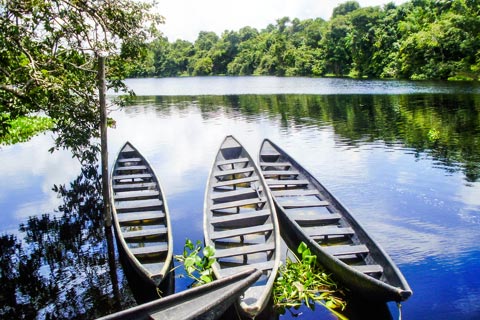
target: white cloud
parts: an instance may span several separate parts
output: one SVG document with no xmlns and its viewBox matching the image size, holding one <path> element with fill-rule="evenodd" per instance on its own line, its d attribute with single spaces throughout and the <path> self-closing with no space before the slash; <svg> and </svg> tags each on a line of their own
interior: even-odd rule
<svg viewBox="0 0 480 320">
<path fill-rule="evenodd" d="M 171 42 L 178 39 L 194 41 L 200 31 L 213 31 L 219 35 L 225 30 L 238 30 L 246 26 L 254 27 L 260 30 L 276 22 L 278 18 L 286 17 L 303 19 L 320 17 L 328 21 L 334 8 L 347 0 L 329 0 L 325 1 L 311 0 L 245 0 L 241 1 L 207 0 L 202 1 L 194 0 L 159 0 L 158 10 L 166 19 L 166 23 L 161 29 Z M 385 0 L 359 0 L 360 7 L 383 5 L 393 1 Z M 407 0 L 395 0 L 394 3 L 399 4 Z"/>
<path fill-rule="evenodd" d="M 3 210 L 0 222 L 5 227 L 10 229 L 18 227 L 18 223 L 25 220 L 30 216 L 51 212 L 57 208 L 61 201 L 52 190 L 53 184 L 67 184 L 80 173 L 80 165 L 78 161 L 72 158 L 71 153 L 65 150 L 59 150 L 52 154 L 47 150 L 54 145 L 50 134 L 43 134 L 35 137 L 29 142 L 2 147 L 0 158 L 1 163 L 0 170 L 0 206 Z"/>
</svg>

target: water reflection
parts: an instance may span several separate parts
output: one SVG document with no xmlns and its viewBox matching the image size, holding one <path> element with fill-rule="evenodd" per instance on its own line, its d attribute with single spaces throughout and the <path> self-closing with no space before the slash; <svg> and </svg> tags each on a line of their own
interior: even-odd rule
<svg viewBox="0 0 480 320">
<path fill-rule="evenodd" d="M 7 146 L 1 146 L 0 151 L 1 158 L 0 175 L 0 208 L 5 208 L 0 216 L 0 223 L 2 230 L 17 234 L 19 223 L 27 220 L 29 216 L 36 215 L 40 212 L 49 212 L 61 203 L 56 193 L 50 192 L 54 183 L 67 183 L 76 177 L 80 169 L 78 161 L 72 158 L 71 154 L 66 150 L 56 151 L 54 157 L 48 150 L 52 144 L 51 133 L 34 137 L 30 142 Z"/>
<path fill-rule="evenodd" d="M 172 214 L 175 254 L 180 254 L 186 237 L 195 240 L 203 238 L 202 215 L 204 189 L 213 158 L 223 137 L 233 133 L 254 156 L 261 141 L 267 137 L 278 143 L 316 176 L 343 202 L 400 267 L 414 290 L 414 295 L 403 306 L 404 318 L 467 319 L 480 315 L 480 280 L 475 272 L 480 268 L 480 254 L 477 243 L 480 236 L 480 176 L 480 97 L 476 95 L 418 95 L 392 96 L 242 95 L 238 96 L 138 97 L 134 105 L 111 113 L 117 121 L 117 129 L 109 131 L 110 165 L 119 147 L 128 140 L 138 146 L 149 160 L 162 181 Z M 111 266 L 103 226 L 97 167 L 86 167 L 70 185 L 47 192 L 57 180 L 64 181 L 73 169 L 54 171 L 66 162 L 64 156 L 52 160 L 37 156 L 39 148 L 47 149 L 36 140 L 17 148 L 4 148 L 0 154 L 2 166 L 14 171 L 0 171 L 3 183 L 0 187 L 3 234 L 0 238 L 0 318 L 92 318 L 136 304 L 118 259 Z M 11 225 L 19 224 L 13 214 L 21 211 L 22 203 L 39 198 L 24 214 L 36 215 L 24 221 L 20 233 L 11 231 Z M 319 307 L 314 313 L 305 311 L 300 319 L 333 318 L 328 312 Z M 191 282 L 177 274 L 176 292 L 187 287 Z M 373 310 L 381 312 L 385 306 L 372 306 Z M 30 162 L 36 173 L 27 174 Z M 396 308 L 389 305 L 390 311 L 396 319 Z M 352 317 L 363 313 L 354 309 Z M 42 201 L 39 190 L 46 192 Z M 32 163 L 32 153 L 38 160 Z M 446 294 L 444 288 L 452 288 Z"/>
<path fill-rule="evenodd" d="M 402 149 L 409 150 L 417 158 L 427 155 L 436 161 L 436 166 L 450 173 L 460 171 L 464 173 L 466 181 L 471 182 L 479 181 L 480 175 L 480 95 L 443 95 L 439 94 L 431 95 L 329 95 L 325 96 L 309 95 L 261 95 L 178 97 L 168 97 L 162 96 L 137 98 L 137 106 L 156 105 L 156 115 L 166 117 L 172 112 L 171 105 L 180 110 L 187 111 L 189 106 L 197 106 L 201 111 L 202 118 L 206 120 L 220 116 L 240 114 L 247 120 L 251 119 L 257 121 L 259 117 L 266 115 L 271 119 L 279 120 L 285 132 L 294 134 L 296 130 L 304 130 L 311 126 L 319 127 L 332 126 L 336 136 L 336 142 L 339 146 L 358 147 L 366 144 L 371 145 L 379 140 L 382 148 Z M 125 112 L 139 112 L 131 109 Z"/>
<path fill-rule="evenodd" d="M 394 80 L 390 81 L 380 80 L 360 80 L 344 78 L 326 78 L 247 76 L 238 77 L 211 76 L 205 77 L 158 78 L 138 79 L 129 79 L 125 82 L 129 88 L 135 91 L 137 95 L 168 95 L 172 96 L 189 95 L 231 95 L 262 94 L 266 95 L 279 94 L 314 94 L 318 95 L 341 94 L 388 94 L 392 95 L 405 94 L 421 94 L 480 93 L 480 88 L 476 82 L 418 81 L 408 81 Z"/>
<path fill-rule="evenodd" d="M 58 208 L 59 214 L 44 214 L 30 217 L 26 223 L 20 225 L 20 230 L 25 237 L 20 240 L 14 235 L 2 235 L 0 239 L 0 270 L 0 316 L 6 319 L 35 318 L 54 319 L 91 319 L 119 309 L 120 303 L 118 299 L 122 297 L 121 303 L 125 305 L 132 304 L 128 294 L 118 293 L 118 284 L 112 283 L 112 275 L 108 263 L 109 259 L 102 214 L 101 187 L 97 165 L 82 167 L 81 174 L 67 187 L 63 185 L 55 186 L 53 191 L 64 201 Z"/>
</svg>

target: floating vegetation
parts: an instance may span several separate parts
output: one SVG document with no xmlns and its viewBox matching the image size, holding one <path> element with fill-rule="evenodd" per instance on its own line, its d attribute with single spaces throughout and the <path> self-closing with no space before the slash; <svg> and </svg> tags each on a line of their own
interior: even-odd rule
<svg viewBox="0 0 480 320">
<path fill-rule="evenodd" d="M 201 241 L 197 241 L 195 245 L 191 240 L 187 238 L 184 246 L 183 255 L 175 255 L 175 259 L 182 264 L 187 275 L 189 277 L 194 280 L 193 286 L 198 286 L 213 281 L 214 277 L 213 273 L 212 266 L 216 259 L 214 258 L 215 250 L 212 246 L 206 246 L 202 251 L 202 245 Z M 203 254 L 203 257 L 200 256 L 200 250 Z"/>
<path fill-rule="evenodd" d="M 325 307 L 340 319 L 348 319 L 339 312 L 344 310 L 346 306 L 346 302 L 341 298 L 342 292 L 338 289 L 337 285 L 330 277 L 316 262 L 316 256 L 312 255 L 306 244 L 302 241 L 297 250 L 301 256 L 300 260 L 294 253 L 293 255 L 296 261 L 292 261 L 288 256 L 285 265 L 282 265 L 279 270 L 279 275 L 276 280 L 274 285 L 273 292 L 274 306 L 278 313 L 284 314 L 286 309 L 292 308 L 297 309 L 303 304 L 314 311 L 316 303 Z"/>
</svg>

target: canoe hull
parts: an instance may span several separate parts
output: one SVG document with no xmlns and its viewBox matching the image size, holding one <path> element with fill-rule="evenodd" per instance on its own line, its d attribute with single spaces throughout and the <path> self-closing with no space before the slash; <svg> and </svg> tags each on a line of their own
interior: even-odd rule
<svg viewBox="0 0 480 320">
<path fill-rule="evenodd" d="M 215 248 L 215 256 L 217 260 L 212 266 L 215 276 L 219 279 L 246 268 L 256 268 L 262 271 L 262 278 L 246 291 L 244 295 L 238 302 L 238 309 L 246 316 L 255 317 L 265 308 L 269 301 L 280 261 L 280 236 L 274 203 L 268 191 L 259 169 L 251 157 L 236 139 L 231 136 L 227 136 L 221 145 L 216 156 L 207 182 L 204 205 L 204 229 L 205 245 L 209 245 Z"/>
<path fill-rule="evenodd" d="M 110 188 L 113 224 L 117 243 L 122 263 L 131 274 L 136 273 L 135 279 L 141 283 L 152 292 L 156 292 L 156 288 L 161 286 L 165 291 L 166 287 L 161 285 L 171 267 L 173 255 L 172 251 L 173 241 L 171 231 L 169 211 L 162 187 L 152 167 L 139 151 L 127 141 L 117 154 L 110 177 L 111 183 Z"/>
<path fill-rule="evenodd" d="M 103 317 L 99 319 L 103 320 L 144 319 L 159 319 L 166 320 L 183 319 L 187 320 L 192 319 L 198 319 L 211 320 L 219 318 L 238 298 L 241 294 L 261 276 L 261 271 L 250 269 L 234 275 L 197 287 L 180 292 L 167 297 L 163 298 Z"/>
<path fill-rule="evenodd" d="M 297 248 L 301 242 L 305 242 L 313 254 L 317 255 L 317 261 L 333 274 L 337 280 L 343 283 L 354 295 L 358 295 L 365 299 L 379 302 L 394 301 L 404 301 L 412 294 L 411 289 L 400 271 L 392 260 L 383 250 L 365 231 L 344 206 L 316 179 L 284 151 L 266 138 L 262 145 L 260 153 L 260 162 L 264 164 L 263 168 L 276 168 L 273 162 L 280 162 L 297 173 L 298 180 L 305 179 L 303 193 L 306 189 L 312 195 L 314 191 L 319 191 L 317 197 L 324 202 L 325 207 L 332 218 L 336 217 L 338 222 L 330 222 L 326 220 L 306 224 L 305 220 L 299 223 L 298 216 L 289 213 L 289 209 L 294 207 L 290 204 L 288 208 L 282 204 L 279 197 L 273 196 L 277 209 L 277 213 L 283 238 L 291 248 Z M 361 267 L 367 267 L 371 264 L 381 268 L 382 276 L 375 277 L 360 271 L 339 257 L 328 253 L 320 243 L 334 247 L 335 243 L 330 244 L 327 240 L 314 239 L 308 232 L 316 227 L 321 227 L 330 226 L 335 228 L 348 230 L 352 233 L 351 238 L 355 238 L 355 243 L 351 243 L 352 247 L 363 247 L 368 252 L 360 262 L 366 264 Z M 262 157 L 262 150 L 271 150 L 268 152 L 264 151 L 265 156 Z M 262 174 L 268 174 L 268 170 L 264 170 Z M 274 160 L 271 164 L 265 160 Z M 286 195 L 289 191 L 285 191 L 282 195 Z M 297 208 L 301 211 L 307 209 Z M 274 156 L 276 152 L 278 157 Z M 359 260 L 357 255 L 355 259 Z"/>
</svg>

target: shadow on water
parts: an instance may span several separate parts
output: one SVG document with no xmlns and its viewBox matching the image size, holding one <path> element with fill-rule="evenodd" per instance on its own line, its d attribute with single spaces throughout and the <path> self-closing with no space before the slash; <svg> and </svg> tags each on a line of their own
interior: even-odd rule
<svg viewBox="0 0 480 320">
<path fill-rule="evenodd" d="M 351 320 L 375 319 L 380 320 L 389 320 L 393 319 L 392 315 L 386 303 L 373 303 L 365 300 L 359 297 L 347 297 L 347 308 L 341 313 Z"/>
<path fill-rule="evenodd" d="M 137 304 L 141 304 L 149 302 L 169 295 L 175 293 L 175 273 L 171 265 L 170 270 L 171 270 L 166 276 L 158 288 L 150 282 L 146 282 L 145 279 L 138 275 L 138 274 L 130 265 L 128 261 L 127 262 L 124 254 L 120 253 L 119 255 L 123 270 L 127 279 L 129 287 Z"/>
</svg>

